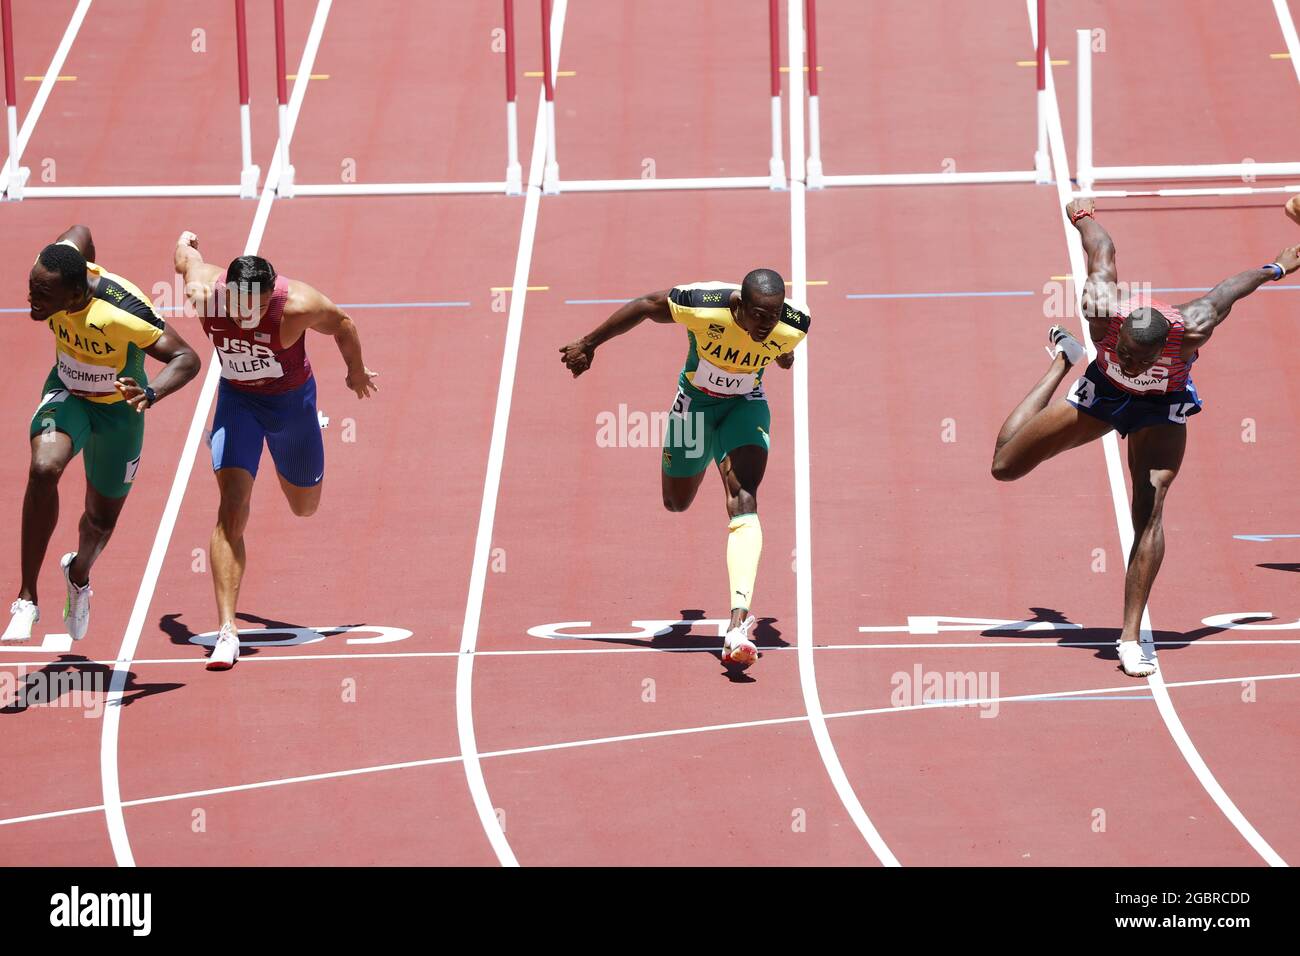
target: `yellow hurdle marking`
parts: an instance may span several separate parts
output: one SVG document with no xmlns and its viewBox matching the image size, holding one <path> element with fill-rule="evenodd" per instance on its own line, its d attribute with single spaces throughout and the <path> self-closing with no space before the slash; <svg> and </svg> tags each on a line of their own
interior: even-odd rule
<svg viewBox="0 0 1300 956">
<path fill-rule="evenodd" d="M 24 77 L 24 81 L 29 82 L 41 82 L 47 78 L 42 75 L 30 75 Z M 55 80 L 60 82 L 67 81 L 75 81 L 79 78 L 74 75 L 60 75 L 55 77 Z"/>
<path fill-rule="evenodd" d="M 1049 278 L 1053 281 L 1067 281 L 1072 280 L 1073 277 L 1068 275 L 1054 275 Z"/>
<path fill-rule="evenodd" d="M 779 68 L 779 72 L 784 73 L 789 73 L 791 69 L 787 66 L 783 66 Z M 824 66 L 819 65 L 816 71 L 820 73 L 824 71 Z M 806 65 L 802 67 L 802 71 L 806 74 L 810 68 Z"/>
<path fill-rule="evenodd" d="M 526 71 L 523 75 L 527 78 L 543 78 L 543 71 Z M 576 76 L 576 71 L 559 71 L 556 77 L 572 77 Z"/>
<path fill-rule="evenodd" d="M 1038 64 L 1036 60 L 1018 60 L 1015 64 L 1020 67 L 1034 67 Z M 1066 66 L 1070 65 L 1070 60 L 1060 60 L 1054 59 L 1049 62 L 1053 66 Z"/>
<path fill-rule="evenodd" d="M 330 74 L 309 74 L 309 80 L 326 80 L 330 79 Z M 286 80 L 291 81 L 295 81 L 299 78 L 297 74 L 286 74 Z"/>
<path fill-rule="evenodd" d="M 828 280 L 806 280 L 805 284 L 809 286 L 824 286 L 828 285 Z"/>
<path fill-rule="evenodd" d="M 1290 53 L 1284 53 L 1273 53 L 1269 54 L 1271 59 L 1290 59 Z"/>
</svg>

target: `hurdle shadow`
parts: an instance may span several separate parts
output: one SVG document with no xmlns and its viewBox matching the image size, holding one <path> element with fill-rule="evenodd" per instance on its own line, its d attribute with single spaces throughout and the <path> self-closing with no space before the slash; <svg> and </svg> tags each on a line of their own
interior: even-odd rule
<svg viewBox="0 0 1300 956">
<path fill-rule="evenodd" d="M 177 613 L 161 615 L 158 625 L 174 646 L 182 646 L 211 653 L 211 649 L 191 642 L 193 638 L 204 632 L 195 632 L 181 620 L 183 614 Z M 312 629 L 306 626 L 269 618 L 249 612 L 237 612 L 236 619 L 258 628 L 273 630 Z M 240 659 L 252 657 L 267 649 L 274 649 L 274 646 L 260 647 L 240 646 Z M 361 625 L 355 624 L 342 627 L 355 627 Z"/>
<path fill-rule="evenodd" d="M 1096 659 L 1118 663 L 1118 653 L 1115 644 L 1123 629 L 1119 627 L 1104 628 L 1084 627 L 1079 629 L 1037 631 L 1006 628 L 993 628 L 980 632 L 980 636 L 1002 638 L 1015 637 L 1030 640 L 1048 640 L 1064 646 L 1104 643 L 1101 647 L 1077 647 L 1078 650 L 1091 651 Z M 1231 630 L 1227 628 L 1205 626 L 1189 631 L 1158 630 L 1151 632 L 1159 652 L 1184 648 L 1198 640 Z M 1030 606 L 1029 611 L 1033 614 L 1025 621 L 1064 624 L 1072 623 L 1066 614 L 1056 609 Z"/>
<path fill-rule="evenodd" d="M 12 700 L 6 700 L 0 711 L 0 715 L 15 716 L 25 713 L 34 706 L 71 706 L 56 703 L 75 694 L 81 695 L 83 702 L 86 695 L 95 695 L 101 717 L 105 698 L 112 682 L 113 668 L 80 655 L 62 654 L 59 659 L 25 675 L 23 681 L 15 688 Z M 142 699 L 182 688 L 185 684 L 177 682 L 145 682 L 133 671 L 128 671 L 119 706 L 128 706 Z"/>
<path fill-rule="evenodd" d="M 711 634 L 707 636 L 692 633 L 692 622 L 708 619 L 703 608 L 679 610 L 679 623 L 674 625 L 669 632 L 648 639 L 635 637 L 619 638 L 613 637 L 585 639 L 584 643 L 597 643 L 655 649 L 678 653 L 695 653 L 711 655 L 722 668 L 722 675 L 734 683 L 755 683 L 755 679 L 744 669 L 730 664 L 724 664 L 721 659 L 722 639 Z M 751 635 L 760 652 L 760 660 L 764 649 L 782 648 L 791 646 L 781 636 L 782 632 L 776 626 L 777 618 L 765 617 L 757 620 Z"/>
</svg>

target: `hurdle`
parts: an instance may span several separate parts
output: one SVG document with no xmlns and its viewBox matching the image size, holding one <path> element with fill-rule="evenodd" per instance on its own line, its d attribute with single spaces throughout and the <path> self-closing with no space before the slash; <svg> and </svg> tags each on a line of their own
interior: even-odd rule
<svg viewBox="0 0 1300 956">
<path fill-rule="evenodd" d="M 0 190 L 7 190 L 12 198 L 21 199 L 29 170 L 20 166 L 20 151 L 18 140 L 16 93 L 16 78 L 14 60 L 11 0 L 0 0 L 0 27 L 3 37 L 3 55 L 8 153 L 4 172 L 5 184 Z"/>
<path fill-rule="evenodd" d="M 1046 0 L 1037 1 L 1039 28 L 1036 45 L 1036 139 L 1033 168 L 1028 170 L 924 173 L 878 173 L 825 175 L 821 145 L 820 96 L 818 68 L 816 1 L 805 0 L 805 38 L 808 60 L 808 155 L 806 161 L 806 184 L 809 189 L 842 186 L 901 186 L 1017 183 L 1049 183 L 1051 179 L 1047 148 L 1046 59 Z"/>
<path fill-rule="evenodd" d="M 1094 124 L 1092 70 L 1092 30 L 1080 29 L 1076 33 L 1078 68 L 1077 75 L 1076 196 L 1107 198 L 1221 196 L 1300 192 L 1300 186 L 1295 185 L 1183 187 L 1127 190 L 1096 190 L 1098 181 L 1236 180 L 1253 184 L 1256 178 L 1300 177 L 1300 162 L 1256 162 L 1248 160 L 1236 163 L 1211 164 L 1096 166 L 1093 160 Z"/>
<path fill-rule="evenodd" d="M 544 179 L 544 193 L 551 195 L 567 192 L 596 192 L 646 190 L 671 190 L 767 188 L 773 190 L 783 190 L 787 188 L 783 148 L 782 104 L 780 70 L 780 32 L 779 0 L 768 0 L 769 35 L 769 89 L 770 99 L 771 149 L 767 176 L 746 176 L 606 179 L 602 180 L 561 180 L 556 155 L 556 138 L 554 116 L 554 85 L 548 31 L 544 33 L 543 48 L 548 137 L 546 175 Z M 549 23 L 550 0 L 542 0 L 544 23 Z"/>
</svg>

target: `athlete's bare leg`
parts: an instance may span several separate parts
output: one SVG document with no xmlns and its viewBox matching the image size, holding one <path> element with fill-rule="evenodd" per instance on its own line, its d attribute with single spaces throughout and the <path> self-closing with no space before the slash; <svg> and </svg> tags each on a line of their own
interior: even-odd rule
<svg viewBox="0 0 1300 956">
<path fill-rule="evenodd" d="M 687 476 L 671 476 L 661 471 L 661 486 L 664 507 L 671 512 L 683 512 L 690 507 L 707 472 L 707 469 L 695 475 Z"/>
<path fill-rule="evenodd" d="M 296 486 L 277 473 L 282 490 L 294 515 L 302 517 L 308 517 L 314 514 L 318 508 L 323 486 L 323 481 L 309 487 Z"/>
<path fill-rule="evenodd" d="M 52 431 L 31 438 L 31 458 L 28 480 L 22 509 L 21 552 L 21 584 L 18 598 L 37 604 L 37 586 L 40 569 L 45 557 L 50 539 L 57 524 L 59 508 L 58 482 L 72 455 L 72 439 L 62 432 Z"/>
<path fill-rule="evenodd" d="M 106 545 L 113 532 L 127 497 L 107 498 L 88 484 L 85 499 L 85 510 L 79 524 L 79 544 L 76 556 L 68 566 L 69 580 L 78 587 L 84 587 L 88 584 L 91 567 Z"/>
<path fill-rule="evenodd" d="M 1137 641 L 1140 637 L 1142 615 L 1164 556 L 1165 546 L 1162 517 L 1165 498 L 1180 468 L 1186 445 L 1186 426 L 1170 424 L 1150 427 L 1132 433 L 1128 438 L 1128 462 L 1133 488 L 1132 513 L 1134 540 L 1125 581 L 1124 618 L 1121 641 Z"/>
<path fill-rule="evenodd" d="M 997 439 L 991 470 L 993 477 L 1000 481 L 1011 481 L 1023 477 L 1041 463 L 1062 452 L 1097 439 L 1112 429 L 1110 425 L 1076 408 L 1063 398 L 1049 405 L 1055 391 L 1072 368 L 1062 354 L 1053 358 L 1047 372 L 1011 413 L 1004 423 Z"/>
<path fill-rule="evenodd" d="M 760 445 L 745 445 L 732 450 L 718 465 L 723 482 L 727 505 L 728 517 L 733 518 L 743 515 L 758 513 L 756 494 L 764 476 L 768 458 L 768 450 Z M 749 607 L 732 609 L 729 629 L 739 627 L 749 614 Z"/>
<path fill-rule="evenodd" d="M 221 498 L 217 522 L 210 540 L 210 554 L 215 594 L 220 625 L 230 624 L 234 626 L 239 593 L 246 564 L 244 533 L 249 519 L 254 478 L 250 472 L 241 468 L 231 467 L 219 469 L 216 473 Z"/>
</svg>

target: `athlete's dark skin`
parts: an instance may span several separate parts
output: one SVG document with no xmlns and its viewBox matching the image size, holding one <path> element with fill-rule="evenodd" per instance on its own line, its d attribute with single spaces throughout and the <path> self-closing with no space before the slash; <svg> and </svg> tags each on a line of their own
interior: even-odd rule
<svg viewBox="0 0 1300 956">
<path fill-rule="evenodd" d="M 71 437 L 59 431 L 48 431 L 31 438 L 31 459 L 22 515 L 21 568 L 22 580 L 18 598 L 38 603 L 37 580 L 59 513 L 58 483 L 73 454 Z M 76 557 L 69 566 L 69 577 L 78 587 L 87 585 L 91 567 L 111 537 L 127 496 L 112 498 L 104 497 L 88 483 Z M 58 311 L 76 312 L 87 307 L 100 278 L 89 272 L 87 289 L 69 289 L 57 274 L 36 263 L 29 276 L 30 317 L 35 321 L 47 321 Z M 165 365 L 151 383 L 158 401 L 188 383 L 202 366 L 198 356 L 182 337 L 169 328 L 144 353 Z M 149 407 L 143 387 L 127 376 L 117 379 L 116 389 L 139 414 Z M 95 247 L 88 227 L 76 225 L 61 234 L 56 241 L 71 240 L 89 261 L 95 261 Z"/>
<path fill-rule="evenodd" d="M 1128 435 L 1128 463 L 1133 491 L 1131 506 L 1134 540 L 1125 581 L 1124 620 L 1120 639 L 1135 642 L 1140 636 L 1142 615 L 1164 556 L 1163 511 L 1165 499 L 1181 465 L 1186 444 L 1186 426 L 1171 423 L 1143 428 Z M 1005 421 L 996 441 L 991 473 L 999 481 L 1013 481 L 1027 474 L 1040 463 L 1064 451 L 1098 439 L 1111 430 L 1111 425 L 1074 407 L 1064 397 L 1052 403 L 1052 396 L 1071 368 L 1063 355 L 1055 356 L 1048 371 Z M 1093 343 L 1102 342 L 1118 299 L 1114 242 L 1092 215 L 1076 219 L 1086 256 L 1088 273 L 1082 293 L 1082 305 Z M 1201 298 L 1176 306 L 1186 323 L 1180 356 L 1188 359 L 1204 346 L 1218 326 L 1228 317 L 1234 304 L 1273 278 L 1273 271 L 1257 267 L 1226 278 Z M 1116 351 L 1123 373 L 1133 378 L 1153 367 L 1165 343 L 1144 346 L 1134 342 L 1128 332 L 1121 332 Z M 1282 250 L 1275 261 L 1289 274 L 1300 268 L 1299 246 Z M 1094 211 L 1092 199 L 1073 200 L 1065 210 L 1071 218 Z"/>
<path fill-rule="evenodd" d="M 590 368 L 597 348 L 610 339 L 631 330 L 646 319 L 663 324 L 673 323 L 668 297 L 671 290 L 662 290 L 633 299 L 616 311 L 591 333 L 559 349 L 563 362 L 575 378 Z M 757 492 L 766 470 L 768 451 L 761 445 L 745 445 L 732 450 L 718 465 L 725 492 L 729 517 L 757 513 Z M 784 295 L 756 296 L 747 302 L 738 290 L 731 292 L 729 307 L 738 326 L 756 342 L 764 342 L 775 328 L 784 310 Z M 664 507 L 673 512 L 684 512 L 692 503 L 706 474 L 706 470 L 692 476 L 671 476 L 661 472 L 661 485 Z M 745 619 L 748 608 L 732 610 L 730 628 L 738 627 Z M 794 361 L 794 353 L 783 353 L 774 360 L 783 368 L 790 369 Z"/>
</svg>

